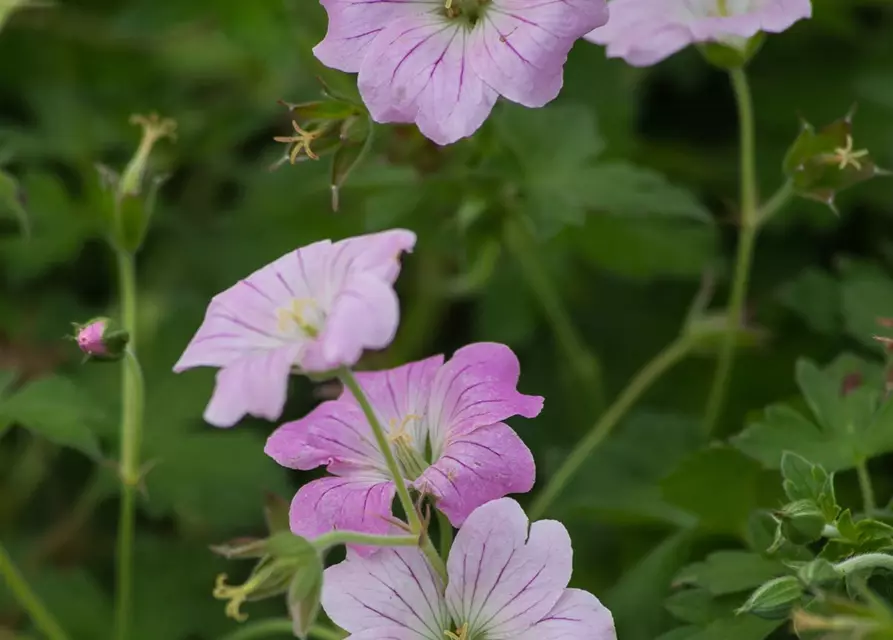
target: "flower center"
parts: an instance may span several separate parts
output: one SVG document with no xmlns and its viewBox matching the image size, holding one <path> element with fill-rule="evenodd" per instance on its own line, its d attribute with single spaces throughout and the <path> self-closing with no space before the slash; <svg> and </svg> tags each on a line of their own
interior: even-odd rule
<svg viewBox="0 0 893 640">
<path fill-rule="evenodd" d="M 305 337 L 314 338 L 318 336 L 324 318 L 322 312 L 313 299 L 292 299 L 290 305 L 278 308 L 276 312 L 278 330 L 283 334 L 293 337 Z"/>
<path fill-rule="evenodd" d="M 445 0 L 444 9 L 445 14 L 448 18 L 464 21 L 468 27 L 472 27 L 480 20 L 484 13 L 487 6 L 491 0 Z"/>
<path fill-rule="evenodd" d="M 407 425 L 414 420 L 421 420 L 423 416 L 409 414 L 398 424 L 395 418 L 390 421 L 388 440 L 391 444 L 404 475 L 409 480 L 416 480 L 430 465 L 414 445 L 412 434 L 407 429 Z"/>
<path fill-rule="evenodd" d="M 450 640 L 469 640 L 468 633 L 468 624 L 464 623 L 454 632 L 447 630 L 444 631 L 445 636 Z"/>
<path fill-rule="evenodd" d="M 726 17 L 730 15 L 728 5 L 728 0 L 717 0 L 717 11 L 719 16 Z"/>
</svg>

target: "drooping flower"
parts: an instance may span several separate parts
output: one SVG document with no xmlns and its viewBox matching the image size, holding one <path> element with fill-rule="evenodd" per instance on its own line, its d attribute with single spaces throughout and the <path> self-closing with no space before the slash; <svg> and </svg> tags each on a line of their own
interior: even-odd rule
<svg viewBox="0 0 893 640">
<path fill-rule="evenodd" d="M 633 66 L 650 66 L 694 43 L 717 42 L 739 47 L 745 40 L 761 32 L 781 33 L 797 21 L 811 17 L 811 0 L 613 0 L 610 4 L 611 17 L 607 24 L 594 30 L 586 36 L 587 40 L 607 46 L 607 56 L 623 58 Z"/>
<path fill-rule="evenodd" d="M 359 90 L 374 120 L 381 122 L 415 122 L 423 134 L 439 144 L 449 144 L 476 131 L 487 117 L 499 95 L 527 107 L 540 107 L 557 97 L 563 82 L 563 65 L 575 40 L 607 21 L 606 1 L 602 0 L 321 0 L 329 16 L 328 35 L 313 51 L 325 65 L 346 72 L 359 72 Z"/>
<path fill-rule="evenodd" d="M 351 633 L 350 640 L 617 640 L 612 615 L 590 592 L 566 588 L 572 573 L 572 544 L 563 524 L 548 520 L 530 523 L 517 501 L 506 498 L 487 503 L 473 512 L 458 533 L 447 562 L 448 583 L 446 589 L 418 549 L 385 549 L 368 558 L 355 555 L 325 571 L 322 606 L 334 623 Z"/>
<path fill-rule="evenodd" d="M 176 372 L 199 366 L 219 367 L 215 390 L 204 416 L 209 423 L 223 427 L 232 426 L 246 414 L 273 420 L 279 417 L 285 402 L 288 378 L 294 366 L 304 372 L 324 372 L 357 363 L 364 349 L 381 349 L 391 342 L 398 326 L 399 306 L 393 286 L 400 269 L 399 255 L 412 250 L 416 237 L 411 231 L 397 229 L 333 242 L 324 240 L 289 253 L 212 298 L 203 323 L 174 368 Z"/>
<path fill-rule="evenodd" d="M 493 343 L 478 343 L 463 347 L 446 363 L 441 355 L 386 371 L 357 374 L 357 378 L 383 426 L 406 483 L 418 491 L 434 497 L 438 508 L 458 527 L 474 509 L 491 500 L 510 494 L 530 491 L 535 480 L 535 465 L 530 451 L 512 429 L 501 421 L 515 415 L 534 417 L 542 410 L 543 398 L 520 394 L 516 389 L 520 371 L 518 360 L 508 347 Z M 301 420 L 282 425 L 269 439 L 265 451 L 283 466 L 305 470 L 325 465 L 334 476 L 313 481 L 300 488 L 292 503 L 290 513 L 292 532 L 310 538 L 335 529 L 387 533 L 395 487 L 367 420 L 355 399 L 346 390 L 338 400 L 325 402 Z"/>
</svg>

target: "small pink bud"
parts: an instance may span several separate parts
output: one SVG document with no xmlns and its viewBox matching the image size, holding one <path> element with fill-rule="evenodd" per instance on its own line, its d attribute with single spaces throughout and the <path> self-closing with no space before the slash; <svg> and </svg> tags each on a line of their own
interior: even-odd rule
<svg viewBox="0 0 893 640">
<path fill-rule="evenodd" d="M 108 324 L 106 320 L 100 319 L 92 322 L 80 328 L 77 334 L 76 339 L 79 347 L 87 356 L 103 356 L 107 355 L 108 351 L 103 341 L 103 335 Z"/>
<path fill-rule="evenodd" d="M 128 332 L 111 328 L 111 321 L 107 318 L 96 318 L 82 325 L 75 325 L 76 329 L 75 339 L 82 352 L 90 359 L 109 360 L 117 360 L 123 357 L 129 338 Z"/>
</svg>

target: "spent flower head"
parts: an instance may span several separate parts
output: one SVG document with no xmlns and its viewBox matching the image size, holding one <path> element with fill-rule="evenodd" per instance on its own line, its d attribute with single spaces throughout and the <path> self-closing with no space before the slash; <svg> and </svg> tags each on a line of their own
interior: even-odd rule
<svg viewBox="0 0 893 640">
<path fill-rule="evenodd" d="M 593 595 L 583 590 L 566 588 L 572 572 L 572 547 L 566 528 L 556 521 L 541 521 L 531 524 L 516 501 L 504 497 L 479 507 L 467 519 L 457 536 L 447 559 L 448 584 L 444 585 L 417 548 L 385 549 L 369 557 L 349 555 L 347 560 L 326 570 L 321 607 L 336 624 L 350 633 L 348 640 L 477 640 L 510 638 L 514 640 L 617 640 L 611 613 Z"/>
<path fill-rule="evenodd" d="M 605 0 L 563 0 L 555 3 L 532 0 L 320 0 L 329 16 L 328 35 L 313 51 L 325 65 L 346 72 L 359 72 L 358 87 L 374 121 L 416 123 L 423 134 L 438 144 L 448 144 L 472 134 L 482 125 L 499 96 L 529 107 L 541 107 L 557 97 L 563 82 L 563 66 L 573 43 L 584 34 L 608 21 Z"/>
<path fill-rule="evenodd" d="M 692 44 L 707 43 L 720 43 L 741 50 L 747 49 L 749 39 L 763 32 L 777 33 L 785 30 L 797 21 L 812 16 L 811 0 L 614 0 L 609 5 L 611 16 L 607 24 L 594 30 L 586 36 L 587 40 L 606 46 L 608 56 L 622 58 L 633 66 L 650 66 Z"/>
<path fill-rule="evenodd" d="M 519 361 L 507 346 L 493 343 L 478 343 L 463 347 L 446 363 L 441 355 L 386 371 L 356 374 L 359 382 L 384 428 L 405 482 L 422 494 L 433 497 L 437 506 L 455 526 L 460 526 L 474 509 L 491 500 L 510 494 L 528 492 L 534 484 L 535 466 L 531 452 L 504 420 L 515 415 L 534 417 L 542 410 L 543 398 L 520 394 L 516 388 L 520 373 Z M 326 465 L 333 476 L 306 483 L 298 492 L 291 505 L 291 529 L 299 535 L 313 537 L 334 529 L 388 533 L 395 486 L 364 414 L 348 390 L 339 400 L 325 402 L 303 419 L 283 425 L 267 440 L 266 453 L 285 466 L 305 470 Z"/>
<path fill-rule="evenodd" d="M 335 241 L 323 240 L 289 253 L 237 283 L 211 300 L 203 323 L 173 369 L 177 372 L 199 366 L 218 367 L 215 391 L 205 412 L 205 419 L 214 426 L 231 427 L 246 414 L 273 420 L 279 417 L 285 402 L 288 378 L 294 367 L 305 373 L 324 373 L 355 364 L 365 349 L 381 349 L 388 345 L 395 335 L 399 319 L 399 305 L 393 285 L 400 271 L 400 255 L 413 249 L 416 234 L 398 229 Z"/>
</svg>

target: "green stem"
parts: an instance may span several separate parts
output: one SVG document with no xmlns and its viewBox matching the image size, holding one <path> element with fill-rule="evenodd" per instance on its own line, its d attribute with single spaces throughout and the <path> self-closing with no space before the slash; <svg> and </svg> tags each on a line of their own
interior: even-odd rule
<svg viewBox="0 0 893 640">
<path fill-rule="evenodd" d="M 446 583 L 447 576 L 444 563 L 433 546 L 425 530 L 410 496 L 405 482 L 384 430 L 367 397 L 350 369 L 344 368 L 339 371 L 339 378 L 356 399 L 372 429 L 377 444 L 385 460 L 388 470 L 394 481 L 398 497 L 405 513 L 412 532 L 432 566 Z"/>
<path fill-rule="evenodd" d="M 384 535 L 368 534 L 357 532 L 338 530 L 319 536 L 312 541 L 317 549 L 324 551 L 335 546 L 351 544 L 360 545 L 382 547 L 417 546 L 419 541 L 417 536 L 412 535 L 404 536 Z"/>
<path fill-rule="evenodd" d="M 795 192 L 793 182 L 788 179 L 770 199 L 766 201 L 760 209 L 758 217 L 758 226 L 761 226 L 787 205 L 793 197 Z"/>
<path fill-rule="evenodd" d="M 509 215 L 505 223 L 505 232 L 506 243 L 519 265 L 528 285 L 538 299 L 565 358 L 580 379 L 582 388 L 586 389 L 588 396 L 594 398 L 593 403 L 598 411 L 604 406 L 604 395 L 601 366 L 599 361 L 581 338 L 538 256 L 539 249 L 520 215 Z"/>
<path fill-rule="evenodd" d="M 876 504 L 874 492 L 869 472 L 865 461 L 863 459 L 856 467 L 857 474 L 863 501 L 863 507 L 866 514 L 870 516 L 876 509 Z"/>
<path fill-rule="evenodd" d="M 437 515 L 440 532 L 440 547 L 439 551 L 442 558 L 448 558 L 453 541 L 453 527 L 446 515 L 438 510 Z"/>
<path fill-rule="evenodd" d="M 738 334 L 741 326 L 759 222 L 758 199 L 755 162 L 755 130 L 752 98 L 745 71 L 739 68 L 730 72 L 738 106 L 740 126 L 740 189 L 741 193 L 740 230 L 726 332 L 721 348 L 716 372 L 706 408 L 704 426 L 708 436 L 714 431 L 723 411 L 734 363 Z"/>
<path fill-rule="evenodd" d="M 697 342 L 697 338 L 686 336 L 678 339 L 672 343 L 641 369 L 597 422 L 592 429 L 577 445 L 548 483 L 544 490 L 538 495 L 529 511 L 530 520 L 534 520 L 545 514 L 547 510 L 593 451 L 610 433 L 640 397 L 667 371 L 687 356 Z"/>
<path fill-rule="evenodd" d="M 287 635 L 293 638 L 293 622 L 289 619 L 272 619 L 246 625 L 224 636 L 221 640 L 251 640 L 276 635 Z M 338 632 L 315 624 L 309 631 L 309 637 L 321 640 L 342 640 L 344 636 Z"/>
<path fill-rule="evenodd" d="M 67 640 L 67 636 L 59 624 L 27 583 L 12 561 L 5 548 L 0 543 L 0 573 L 12 593 L 31 618 L 36 627 L 50 640 Z"/>
<path fill-rule="evenodd" d="M 835 569 L 839 572 L 844 575 L 869 569 L 882 568 L 893 571 L 893 556 L 882 553 L 867 553 L 849 558 L 834 565 Z"/>
<path fill-rule="evenodd" d="M 136 511 L 136 495 L 141 478 L 140 463 L 140 450 L 142 431 L 144 385 L 140 366 L 136 354 L 137 290 L 134 258 L 132 254 L 118 250 L 122 327 L 129 333 L 130 341 L 123 362 L 122 383 L 121 458 L 119 470 L 122 484 L 122 490 L 117 549 L 116 617 L 115 621 L 116 637 L 120 640 L 128 640 L 132 606 L 133 568 L 133 553 Z"/>
</svg>

